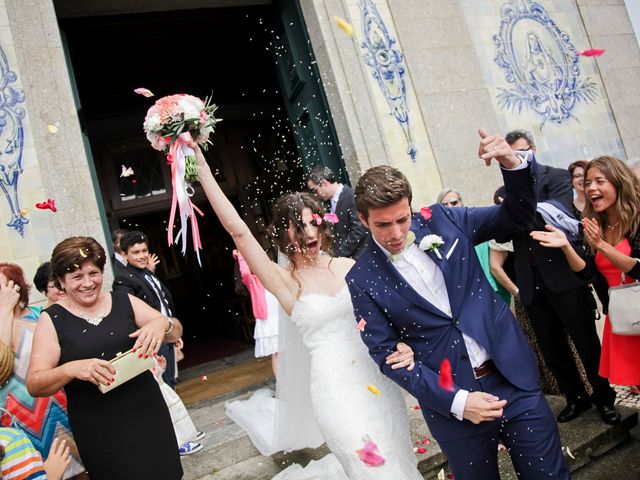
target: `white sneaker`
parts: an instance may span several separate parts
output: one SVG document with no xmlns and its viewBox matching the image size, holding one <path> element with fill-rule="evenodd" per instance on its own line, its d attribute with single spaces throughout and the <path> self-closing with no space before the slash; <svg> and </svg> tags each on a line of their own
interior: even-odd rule
<svg viewBox="0 0 640 480">
<path fill-rule="evenodd" d="M 182 445 L 179 449 L 180 456 L 184 456 L 193 454 L 199 452 L 203 448 L 202 444 L 195 442 L 186 442 L 186 443 Z"/>
<path fill-rule="evenodd" d="M 205 438 L 206 437 L 206 433 L 202 431 L 198 431 L 192 440 L 193 442 L 197 442 Z"/>
</svg>

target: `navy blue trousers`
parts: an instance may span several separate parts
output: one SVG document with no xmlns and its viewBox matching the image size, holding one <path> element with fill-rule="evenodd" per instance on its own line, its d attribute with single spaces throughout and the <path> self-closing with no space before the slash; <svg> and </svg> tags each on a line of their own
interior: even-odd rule
<svg viewBox="0 0 640 480">
<path fill-rule="evenodd" d="M 451 470 L 456 480 L 500 480 L 497 459 L 498 440 L 506 446 L 520 480 L 561 480 L 570 479 L 570 472 L 563 458 L 559 433 L 556 421 L 543 394 L 540 390 L 529 392 L 517 389 L 497 371 L 478 380 L 479 391 L 487 392 L 507 401 L 502 418 L 489 422 L 482 422 L 473 436 L 451 442 L 439 442 L 448 459 Z"/>
</svg>

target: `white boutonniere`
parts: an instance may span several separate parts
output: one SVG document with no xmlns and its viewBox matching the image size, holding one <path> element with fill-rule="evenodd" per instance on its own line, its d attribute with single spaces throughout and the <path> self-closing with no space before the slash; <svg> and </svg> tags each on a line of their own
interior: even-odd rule
<svg viewBox="0 0 640 480">
<path fill-rule="evenodd" d="M 424 251 L 430 251 L 435 253 L 438 259 L 442 260 L 442 257 L 438 249 L 444 244 L 444 240 L 439 235 L 431 234 L 432 235 L 427 235 L 421 240 L 419 244 L 419 248 Z"/>
</svg>

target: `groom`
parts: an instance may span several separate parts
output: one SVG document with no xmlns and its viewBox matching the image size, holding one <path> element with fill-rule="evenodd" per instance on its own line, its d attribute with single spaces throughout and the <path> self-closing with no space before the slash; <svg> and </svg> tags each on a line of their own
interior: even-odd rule
<svg viewBox="0 0 640 480">
<path fill-rule="evenodd" d="M 408 180 L 401 172 L 388 166 L 372 167 L 361 177 L 355 189 L 356 205 L 362 222 L 371 232 L 373 239 L 347 276 L 357 321 L 366 320 L 362 338 L 381 371 L 418 399 L 426 422 L 448 458 L 455 479 L 498 480 L 497 447 L 499 440 L 506 444 L 520 479 L 569 479 L 570 475 L 563 459 L 558 429 L 553 415 L 538 385 L 538 369 L 526 338 L 508 307 L 494 292 L 481 268 L 474 250 L 474 245 L 527 227 L 535 212 L 536 165 L 531 152 L 514 152 L 502 137 L 489 135 L 481 128 L 479 155 L 489 165 L 494 158 L 500 163 L 507 194 L 503 205 L 483 208 L 447 208 L 438 204 L 412 215 L 410 206 L 412 194 Z M 411 373 L 404 369 L 392 370 L 384 359 L 401 340 L 414 350 L 416 366 Z M 439 381 L 440 366 L 445 358 L 450 362 L 453 383 L 449 386 Z"/>
</svg>

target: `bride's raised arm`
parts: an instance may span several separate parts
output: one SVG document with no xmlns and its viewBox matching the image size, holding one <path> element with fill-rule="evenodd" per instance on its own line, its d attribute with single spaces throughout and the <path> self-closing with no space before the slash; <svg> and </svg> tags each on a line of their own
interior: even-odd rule
<svg viewBox="0 0 640 480">
<path fill-rule="evenodd" d="M 290 294 L 285 280 L 288 273 L 283 268 L 272 262 L 262 247 L 217 183 L 198 145 L 192 142 L 191 147 L 196 153 L 199 175 L 199 181 L 205 192 L 210 203 L 223 226 L 231 236 L 237 248 L 244 258 L 252 271 L 260 280 L 266 289 L 275 295 L 286 310 Z"/>
</svg>

